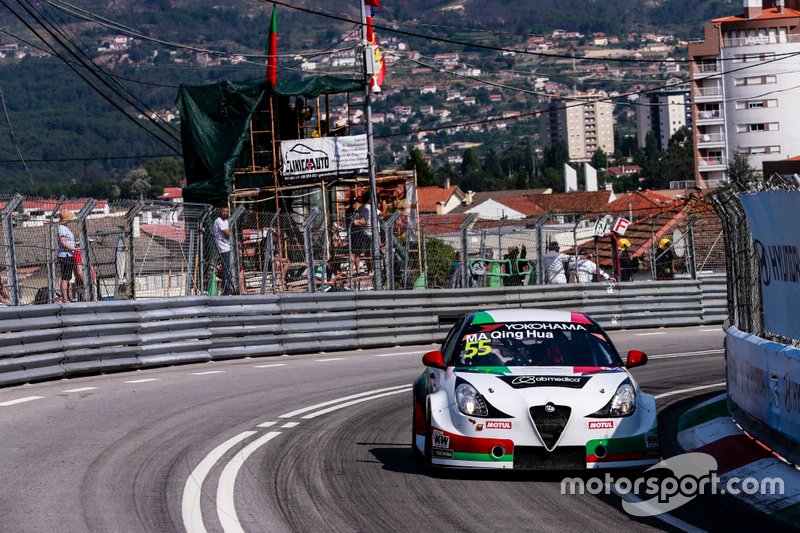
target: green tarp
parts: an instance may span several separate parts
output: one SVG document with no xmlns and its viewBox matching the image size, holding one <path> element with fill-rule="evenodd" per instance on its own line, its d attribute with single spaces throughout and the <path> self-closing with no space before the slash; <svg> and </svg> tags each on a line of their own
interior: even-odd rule
<svg viewBox="0 0 800 533">
<path fill-rule="evenodd" d="M 245 145 L 249 143 L 249 124 L 258 106 L 270 90 L 270 85 L 265 81 L 237 83 L 223 80 L 215 84 L 180 87 L 176 103 L 181 117 L 181 135 L 187 182 L 183 195 L 185 201 L 218 205 L 226 204 L 231 191 L 234 177 L 233 173 Z M 363 90 L 363 84 L 348 78 L 338 78 L 330 76 L 319 76 L 304 80 L 295 81 L 285 80 L 279 81 L 274 93 L 281 96 L 302 96 L 313 99 L 322 94 L 335 94 Z"/>
</svg>

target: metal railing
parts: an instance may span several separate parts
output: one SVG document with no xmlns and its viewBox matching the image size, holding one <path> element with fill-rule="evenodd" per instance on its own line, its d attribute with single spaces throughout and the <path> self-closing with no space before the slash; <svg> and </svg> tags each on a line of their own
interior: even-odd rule
<svg viewBox="0 0 800 533">
<path fill-rule="evenodd" d="M 264 212 L 237 207 L 228 218 L 231 251 L 227 265 L 219 249 L 212 229 L 221 212 L 207 205 L 156 201 L 41 200 L 18 197 L 0 199 L 0 293 L 0 304 L 17 305 L 190 296 L 375 290 L 373 273 L 376 268 L 382 273 L 380 290 L 414 290 L 464 287 L 489 288 L 545 284 L 544 257 L 554 244 L 576 264 L 581 249 L 594 251 L 600 268 L 613 277 L 620 274 L 618 253 L 610 236 L 594 239 L 593 230 L 599 214 L 558 213 L 520 219 L 488 219 L 466 214 L 433 215 L 401 210 L 386 214 L 381 221 L 380 261 L 373 261 L 370 233 L 337 212 Z M 725 272 L 721 225 L 713 212 L 700 213 L 691 225 L 684 204 L 678 204 L 655 216 L 649 211 L 625 213 L 632 220 L 625 237 L 632 241 L 636 267 L 624 278 L 637 281 L 659 280 L 659 262 L 670 261 L 673 278 Z M 80 254 L 59 258 L 59 224 L 68 229 Z M 661 253 L 657 245 L 667 237 L 672 253 Z M 67 212 L 75 219 L 62 221 L 59 214 Z"/>
</svg>

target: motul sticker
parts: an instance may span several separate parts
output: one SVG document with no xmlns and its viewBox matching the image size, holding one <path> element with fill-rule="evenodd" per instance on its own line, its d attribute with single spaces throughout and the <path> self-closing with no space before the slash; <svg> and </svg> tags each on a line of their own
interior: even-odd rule
<svg viewBox="0 0 800 533">
<path fill-rule="evenodd" d="M 486 421 L 485 424 L 486 429 L 508 430 L 512 429 L 512 422 L 508 421 Z"/>
<path fill-rule="evenodd" d="M 614 421 L 590 421 L 588 424 L 588 429 L 613 429 L 614 425 Z"/>
<path fill-rule="evenodd" d="M 432 444 L 433 448 L 445 448 L 445 449 L 450 447 L 450 437 L 446 435 L 440 430 L 434 430 L 432 436 Z"/>
</svg>

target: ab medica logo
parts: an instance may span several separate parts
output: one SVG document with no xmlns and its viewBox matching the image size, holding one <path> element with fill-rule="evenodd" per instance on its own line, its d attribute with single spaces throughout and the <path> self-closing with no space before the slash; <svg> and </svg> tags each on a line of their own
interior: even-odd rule
<svg viewBox="0 0 800 533">
<path fill-rule="evenodd" d="M 604 477 L 578 478 L 564 478 L 561 483 L 561 494 L 567 495 L 584 494 L 596 495 L 603 494 L 608 495 L 615 494 L 621 497 L 623 509 L 631 515 L 639 517 L 655 516 L 678 508 L 700 495 L 730 494 L 735 495 L 743 494 L 784 495 L 784 481 L 780 478 L 765 478 L 761 479 L 732 477 L 723 481 L 717 474 L 718 465 L 715 458 L 705 453 L 687 453 L 664 460 L 643 472 L 642 476 L 633 480 L 624 477 L 614 478 L 611 473 L 606 473 Z"/>
</svg>

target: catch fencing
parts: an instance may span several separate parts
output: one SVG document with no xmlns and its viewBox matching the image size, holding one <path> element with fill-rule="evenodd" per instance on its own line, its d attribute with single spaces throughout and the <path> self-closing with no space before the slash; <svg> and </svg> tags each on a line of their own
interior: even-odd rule
<svg viewBox="0 0 800 533">
<path fill-rule="evenodd" d="M 797 231 L 800 220 L 797 206 L 800 201 L 800 193 L 795 186 L 777 177 L 746 185 L 739 184 L 718 191 L 709 197 L 724 226 L 728 265 L 728 326 L 726 330 L 726 370 L 729 410 L 734 419 L 746 430 L 795 463 L 800 461 L 800 347 L 796 324 L 797 297 L 800 285 L 800 238 Z"/>
<path fill-rule="evenodd" d="M 405 208 L 380 217 L 379 257 L 373 257 L 372 231 L 344 212 L 308 208 L 299 212 L 265 211 L 235 207 L 228 218 L 231 249 L 229 264 L 225 264 L 215 240 L 213 226 L 221 211 L 208 205 L 159 201 L 24 198 L 19 195 L 0 199 L 0 275 L 2 304 L 18 305 L 210 295 L 246 295 L 286 293 L 463 288 L 491 288 L 544 285 L 545 254 L 554 246 L 574 260 L 566 266 L 575 265 L 581 251 L 593 252 L 600 269 L 611 276 L 635 282 L 675 279 L 693 279 L 727 272 L 721 221 L 710 207 L 704 210 L 688 201 L 675 203 L 670 209 L 631 211 L 625 239 L 630 243 L 631 268 L 621 268 L 616 233 L 597 232 L 598 214 L 553 213 L 516 219 L 481 218 L 478 214 L 421 214 Z M 63 259 L 59 259 L 59 224 L 69 229 L 80 256 L 65 273 Z M 61 220 L 61 212 L 68 212 L 73 220 Z M 577 281 L 567 272 L 568 282 Z"/>
</svg>

